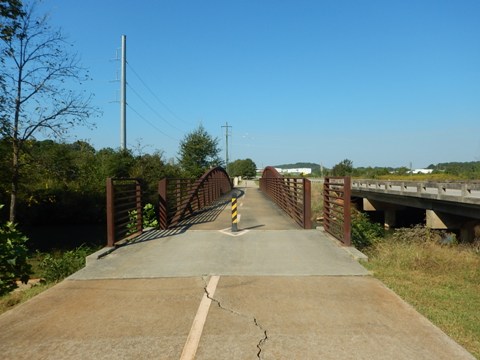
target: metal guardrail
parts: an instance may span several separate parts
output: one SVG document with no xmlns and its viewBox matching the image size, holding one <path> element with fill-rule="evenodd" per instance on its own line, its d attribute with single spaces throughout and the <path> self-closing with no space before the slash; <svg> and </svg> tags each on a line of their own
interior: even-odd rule
<svg viewBox="0 0 480 360">
<path fill-rule="evenodd" d="M 352 179 L 351 184 L 352 191 L 362 191 L 373 192 L 414 197 L 438 200 L 480 205 L 480 182 L 442 182 L 420 181 L 401 181 L 381 180 L 359 179 Z"/>
<path fill-rule="evenodd" d="M 228 175 L 223 168 L 217 167 L 207 171 L 199 180 L 191 179 L 170 179 L 166 178 L 161 180 L 158 187 L 159 199 L 159 223 L 161 229 L 167 229 L 188 218 L 207 206 L 211 205 L 215 201 L 223 195 L 232 190 L 232 184 Z"/>
<path fill-rule="evenodd" d="M 143 221 L 142 216 L 142 188 L 140 179 L 120 179 L 108 178 L 106 182 L 107 208 L 107 246 L 113 247 L 116 243 L 129 237 L 137 235 L 142 232 Z M 130 218 L 129 213 L 135 210 L 137 214 L 136 230 L 132 232 L 127 226 L 130 222 Z"/>
<path fill-rule="evenodd" d="M 323 193 L 324 199 L 324 210 L 324 230 L 342 242 L 347 246 L 351 246 L 351 183 L 349 177 L 326 177 L 324 181 Z"/>
<path fill-rule="evenodd" d="M 283 177 L 274 167 L 266 167 L 260 179 L 260 190 L 270 197 L 276 204 L 302 227 L 305 229 L 312 229 L 311 212 L 311 185 L 309 180 L 304 178 L 289 178 Z"/>
</svg>

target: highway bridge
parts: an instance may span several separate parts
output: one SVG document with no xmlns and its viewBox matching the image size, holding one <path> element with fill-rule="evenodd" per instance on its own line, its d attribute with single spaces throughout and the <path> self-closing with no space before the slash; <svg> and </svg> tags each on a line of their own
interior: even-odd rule
<svg viewBox="0 0 480 360">
<path fill-rule="evenodd" d="M 407 212 L 413 208 L 425 210 L 426 225 L 433 229 L 451 229 L 459 230 L 461 238 L 465 240 L 471 240 L 476 236 L 480 226 L 480 182 L 443 182 L 421 181 L 401 181 L 358 179 L 351 179 L 351 197 L 363 198 L 363 211 L 384 211 L 385 228 L 393 227 L 397 224 L 398 216 L 401 212 Z"/>
</svg>

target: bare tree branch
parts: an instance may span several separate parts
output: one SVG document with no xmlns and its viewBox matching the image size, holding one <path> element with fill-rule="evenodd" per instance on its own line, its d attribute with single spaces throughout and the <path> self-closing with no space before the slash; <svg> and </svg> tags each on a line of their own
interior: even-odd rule
<svg viewBox="0 0 480 360">
<path fill-rule="evenodd" d="M 98 109 L 91 105 L 92 96 L 69 88 L 77 89 L 82 82 L 88 79 L 85 69 L 80 66 L 77 55 L 68 51 L 69 44 L 60 30 L 54 30 L 49 26 L 47 16 L 37 16 L 34 5 L 20 14 L 14 32 L 9 36 L 2 37 L 2 65 L 0 76 L 4 81 L 1 87 L 0 99 L 4 106 L 0 110 L 0 134 L 12 141 L 13 170 L 10 215 L 10 219 L 14 222 L 16 197 L 18 192 L 19 170 L 21 163 L 20 153 L 25 142 L 39 133 L 61 139 L 73 126 L 90 125 L 89 119 L 98 114 Z"/>
</svg>

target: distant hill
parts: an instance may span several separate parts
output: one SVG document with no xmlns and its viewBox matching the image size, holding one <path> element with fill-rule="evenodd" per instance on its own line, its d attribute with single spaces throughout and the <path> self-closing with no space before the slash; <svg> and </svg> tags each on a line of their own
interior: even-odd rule
<svg viewBox="0 0 480 360">
<path fill-rule="evenodd" d="M 480 161 L 473 161 L 469 162 L 452 162 L 440 163 L 436 164 L 436 165 L 432 164 L 428 166 L 428 169 L 439 170 L 445 170 L 451 168 L 459 168 L 469 170 L 473 169 L 480 168 Z"/>
<path fill-rule="evenodd" d="M 318 164 L 306 162 L 298 162 L 294 164 L 290 164 L 276 165 L 273 167 L 278 168 L 287 169 L 302 168 L 311 168 L 312 170 L 312 172 L 319 171 L 320 169 L 320 165 Z"/>
</svg>

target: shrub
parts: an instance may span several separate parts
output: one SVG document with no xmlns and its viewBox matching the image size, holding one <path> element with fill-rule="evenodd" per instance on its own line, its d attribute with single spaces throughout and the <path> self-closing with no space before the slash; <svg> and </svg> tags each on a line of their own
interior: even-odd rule
<svg viewBox="0 0 480 360">
<path fill-rule="evenodd" d="M 18 279 L 25 283 L 27 282 L 31 273 L 31 267 L 27 262 L 27 258 L 28 250 L 26 245 L 28 238 L 18 231 L 15 224 L 11 222 L 8 222 L 0 227 L 0 295 L 3 295 L 13 290 L 17 287 L 16 280 Z"/>
<path fill-rule="evenodd" d="M 383 227 L 379 224 L 371 222 L 367 214 L 355 210 L 352 212 L 351 227 L 351 231 L 352 243 L 357 249 L 361 250 L 372 245 L 375 240 L 384 237 L 384 231 Z"/>
<path fill-rule="evenodd" d="M 153 227 L 154 228 L 158 228 L 159 223 L 158 222 L 157 216 L 155 212 L 155 208 L 152 204 L 148 203 L 143 207 L 142 216 L 143 224 L 143 228 Z M 137 210 L 133 210 L 129 212 L 129 223 L 127 224 L 128 234 L 134 234 L 137 230 Z"/>
<path fill-rule="evenodd" d="M 423 225 L 416 225 L 409 228 L 401 228 L 395 229 L 394 233 L 390 236 L 392 241 L 411 243 L 427 243 L 431 242 L 436 243 L 442 245 L 453 246 L 458 245 L 458 241 L 456 236 L 454 233 L 444 230 L 439 230 L 431 229 Z"/>
<path fill-rule="evenodd" d="M 84 267 L 85 265 L 85 259 L 89 254 L 93 252 L 93 249 L 83 245 L 75 249 L 57 254 L 46 254 L 41 263 L 40 264 L 40 268 L 42 271 L 42 277 L 48 282 L 56 282 L 61 280 Z"/>
</svg>

